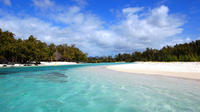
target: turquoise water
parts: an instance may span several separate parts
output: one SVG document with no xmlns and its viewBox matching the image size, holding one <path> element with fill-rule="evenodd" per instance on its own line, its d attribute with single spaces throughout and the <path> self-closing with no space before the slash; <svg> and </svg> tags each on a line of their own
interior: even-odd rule
<svg viewBox="0 0 200 112">
<path fill-rule="evenodd" d="M 114 71 L 106 69 L 105 66 L 110 64 L 105 63 L 100 66 L 97 64 L 87 64 L 51 67 L 35 67 L 13 68 L 0 69 L 0 112 L 200 112 L 200 81 L 181 79 L 158 76 L 153 76 L 137 74 L 132 74 Z"/>
</svg>

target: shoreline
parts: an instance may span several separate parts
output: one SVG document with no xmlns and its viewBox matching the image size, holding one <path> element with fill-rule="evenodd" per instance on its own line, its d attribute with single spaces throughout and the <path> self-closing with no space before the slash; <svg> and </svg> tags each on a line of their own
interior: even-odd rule
<svg viewBox="0 0 200 112">
<path fill-rule="evenodd" d="M 70 65 L 79 64 L 75 62 L 59 62 L 61 61 L 55 62 L 56 61 L 52 62 L 39 62 L 42 63 L 37 65 L 33 64 L 29 64 L 29 66 L 25 66 L 25 64 L 16 64 L 12 65 L 6 64 L 0 64 L 0 68 L 4 68 L 17 67 L 31 67 L 44 66 L 55 66 L 66 65 Z M 5 67 L 3 66 L 6 65 Z"/>
<path fill-rule="evenodd" d="M 136 63 L 120 65 L 114 65 L 108 66 L 105 68 L 112 70 L 122 72 L 135 73 L 139 74 L 152 75 L 156 75 L 170 77 L 183 78 L 187 79 L 191 79 L 200 80 L 200 62 L 134 62 Z"/>
</svg>

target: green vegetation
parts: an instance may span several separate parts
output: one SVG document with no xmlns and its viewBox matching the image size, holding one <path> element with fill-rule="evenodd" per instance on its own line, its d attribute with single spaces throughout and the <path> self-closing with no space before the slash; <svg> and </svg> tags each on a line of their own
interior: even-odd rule
<svg viewBox="0 0 200 112">
<path fill-rule="evenodd" d="M 15 39 L 13 33 L 8 31 L 2 31 L 0 28 L 0 63 L 7 62 L 22 63 L 26 63 L 36 61 L 34 62 L 47 61 L 54 61 L 52 60 L 61 61 L 86 62 L 94 63 L 105 62 L 118 62 L 123 61 L 127 62 L 140 61 L 200 61 L 200 40 L 195 40 L 197 41 L 183 44 L 178 44 L 172 47 L 170 46 L 163 47 L 161 50 L 147 48 L 144 52 L 135 52 L 131 54 L 126 53 L 122 54 L 119 54 L 114 57 L 110 56 L 104 57 L 88 57 L 87 59 L 87 54 L 84 53 L 73 45 L 69 46 L 67 44 L 59 45 L 54 45 L 53 43 L 48 45 L 46 43 L 36 39 L 35 37 L 31 35 L 28 39 L 23 40 L 19 38 L 20 39 Z"/>
<path fill-rule="evenodd" d="M 147 48 L 144 52 L 135 52 L 131 54 L 123 53 L 125 54 L 119 54 L 112 58 L 110 56 L 106 57 L 95 58 L 90 57 L 88 60 L 91 62 L 113 62 L 118 61 L 116 62 L 123 61 L 127 62 L 142 61 L 178 61 L 200 61 L 200 40 L 196 40 L 195 42 L 186 43 L 182 44 L 178 44 L 172 47 L 170 46 L 162 47 L 164 48 L 160 49 L 161 50 Z"/>
<path fill-rule="evenodd" d="M 57 46 L 53 44 L 47 45 L 46 43 L 36 39 L 35 37 L 31 35 L 28 39 L 23 40 L 19 38 L 20 39 L 15 39 L 13 33 L 8 31 L 2 31 L 0 28 L 0 63 L 14 62 L 15 63 L 27 63 L 35 61 L 35 62 L 46 61 L 51 61 L 57 59 L 55 60 L 62 61 L 66 61 L 83 62 L 87 61 L 87 55 L 82 52 L 82 51 L 75 47 L 75 45 L 68 46 L 67 44 Z M 58 56 L 56 55 L 56 51 L 62 55 Z"/>
</svg>

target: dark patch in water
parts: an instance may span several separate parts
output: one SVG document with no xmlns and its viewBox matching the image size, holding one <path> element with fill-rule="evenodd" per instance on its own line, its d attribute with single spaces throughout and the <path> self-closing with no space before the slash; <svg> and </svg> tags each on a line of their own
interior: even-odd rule
<svg viewBox="0 0 200 112">
<path fill-rule="evenodd" d="M 34 78 L 41 79 L 54 82 L 63 83 L 67 82 L 67 76 L 64 74 L 57 72 L 52 72 L 48 73 L 44 75 L 35 75 L 23 76 L 26 78 Z"/>
<path fill-rule="evenodd" d="M 7 75 L 9 73 L 1 73 L 0 71 L 0 75 Z"/>
<path fill-rule="evenodd" d="M 0 68 L 0 75 L 12 75 L 16 73 L 21 73 L 32 72 L 47 71 L 50 69 L 51 70 L 56 70 L 65 71 L 71 67 L 67 67 L 61 66 L 56 67 L 52 66 L 48 67 L 43 66 L 45 67 L 19 67 L 9 68 L 11 67 L 7 68 Z"/>
<path fill-rule="evenodd" d="M 49 75 L 57 77 L 67 77 L 67 76 L 61 73 L 57 72 L 53 72 L 46 74 Z"/>
<path fill-rule="evenodd" d="M 19 73 L 17 72 L 0 72 L 0 75 L 7 75 L 15 73 Z"/>
<path fill-rule="evenodd" d="M 49 81 L 57 82 L 62 83 L 67 82 L 67 76 L 64 74 L 57 72 L 52 72 L 45 75 L 41 75 L 43 76 L 40 78 L 45 79 Z"/>
</svg>

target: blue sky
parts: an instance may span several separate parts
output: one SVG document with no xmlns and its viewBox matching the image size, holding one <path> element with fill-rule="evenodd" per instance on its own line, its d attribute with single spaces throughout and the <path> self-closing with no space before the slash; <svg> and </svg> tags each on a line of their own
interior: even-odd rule
<svg viewBox="0 0 200 112">
<path fill-rule="evenodd" d="M 57 0 L 0 0 L 0 28 L 14 32 L 17 38 L 27 39 L 29 35 L 33 35 L 39 39 L 48 43 L 62 44 L 66 43 L 69 44 L 76 44 L 76 46 L 91 56 L 101 56 L 114 55 L 118 53 L 141 51 L 148 47 L 158 49 L 166 45 L 173 45 L 179 43 L 189 42 L 195 40 L 200 39 L 200 0 L 127 0 Z"/>
</svg>

